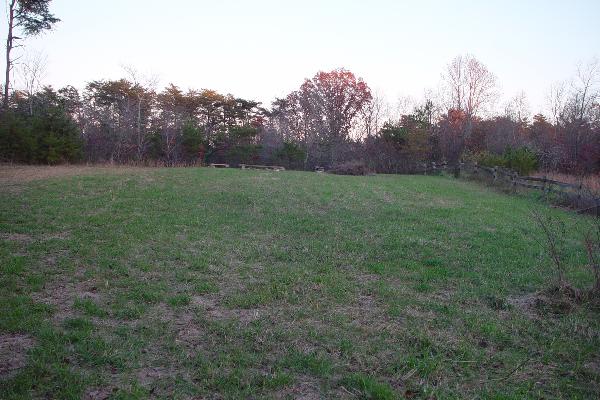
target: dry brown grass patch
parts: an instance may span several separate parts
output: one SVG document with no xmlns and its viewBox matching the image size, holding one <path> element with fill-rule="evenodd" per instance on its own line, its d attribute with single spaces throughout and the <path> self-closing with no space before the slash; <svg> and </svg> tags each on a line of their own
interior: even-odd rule
<svg viewBox="0 0 600 400">
<path fill-rule="evenodd" d="M 105 174 L 116 174 L 134 172 L 151 169 L 149 168 L 127 166 L 105 165 L 70 165 L 48 166 L 8 164 L 0 164 L 0 185 L 17 185 L 28 182 L 58 177 L 66 177 L 86 175 Z"/>
<path fill-rule="evenodd" d="M 589 190 L 596 195 L 600 195 L 600 174 L 581 176 L 571 174 L 567 174 L 555 172 L 541 172 L 534 175 L 536 176 L 543 177 L 565 183 L 573 184 L 577 185 L 581 184 L 581 185 Z"/>
</svg>

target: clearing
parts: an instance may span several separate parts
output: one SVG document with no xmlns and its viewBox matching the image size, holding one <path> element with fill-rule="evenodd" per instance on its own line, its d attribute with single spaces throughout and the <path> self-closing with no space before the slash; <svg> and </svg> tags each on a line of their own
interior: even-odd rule
<svg viewBox="0 0 600 400">
<path fill-rule="evenodd" d="M 566 221 L 571 282 L 580 287 L 590 282 L 578 234 L 589 219 L 551 208 L 532 198 L 504 195 L 475 184 L 446 177 L 406 176 L 345 177 L 311 173 L 201 168 L 160 169 L 68 167 L 58 169 L 1 166 L 0 203 L 0 398 L 305 398 L 594 398 L 600 390 L 600 319 L 597 312 L 583 305 L 563 314 L 539 311 L 530 299 L 550 281 L 549 263 L 535 238 L 541 234 L 530 218 L 531 208 L 545 210 Z"/>
</svg>

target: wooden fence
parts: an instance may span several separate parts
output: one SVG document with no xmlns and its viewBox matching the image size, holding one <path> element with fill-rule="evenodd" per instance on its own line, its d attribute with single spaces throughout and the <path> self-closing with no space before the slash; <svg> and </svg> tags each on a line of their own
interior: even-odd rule
<svg viewBox="0 0 600 400">
<path fill-rule="evenodd" d="M 576 184 L 566 183 L 550 179 L 546 177 L 520 176 L 516 171 L 500 167 L 488 167 L 470 163 L 461 163 L 453 165 L 445 163 L 434 163 L 425 166 L 424 174 L 427 174 L 445 171 L 454 173 L 455 176 L 459 176 L 463 172 L 467 172 L 475 176 L 480 175 L 487 176 L 495 184 L 539 190 L 546 194 L 556 194 L 568 196 L 575 205 L 588 204 L 583 208 L 577 211 L 583 213 L 595 212 L 600 216 L 600 198 L 596 197 L 588 188 L 581 184 Z"/>
</svg>

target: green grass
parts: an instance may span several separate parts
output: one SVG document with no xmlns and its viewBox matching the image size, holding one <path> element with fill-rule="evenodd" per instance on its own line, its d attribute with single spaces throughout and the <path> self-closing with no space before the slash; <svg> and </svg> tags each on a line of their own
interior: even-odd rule
<svg viewBox="0 0 600 400">
<path fill-rule="evenodd" d="M 600 318 L 598 312 L 584 305 L 567 314 L 539 313 L 519 305 L 519 301 L 551 284 L 550 264 L 535 239 L 541 233 L 529 217 L 532 208 L 546 210 L 567 222 L 568 277 L 575 286 L 583 287 L 591 282 L 579 239 L 588 219 L 549 207 L 530 197 L 504 195 L 475 184 L 444 177 L 404 176 L 345 177 L 301 172 L 268 172 L 190 168 L 186 169 L 145 169 L 49 179 L 18 183 L 0 193 L 0 336 L 22 334 L 33 338 L 35 345 L 27 350 L 25 366 L 0 379 L 0 398 L 80 398 L 86 394 L 116 398 L 355 398 L 374 399 L 411 398 L 595 398 L 600 390 Z"/>
</svg>

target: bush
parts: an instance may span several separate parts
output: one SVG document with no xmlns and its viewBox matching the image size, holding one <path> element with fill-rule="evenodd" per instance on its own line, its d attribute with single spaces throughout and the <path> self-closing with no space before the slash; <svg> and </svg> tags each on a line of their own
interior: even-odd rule
<svg viewBox="0 0 600 400">
<path fill-rule="evenodd" d="M 75 124 L 61 107 L 51 106 L 36 115 L 32 116 L 13 111 L 3 112 L 0 118 L 0 158 L 15 162 L 54 164 L 65 162 L 72 162 L 80 160 L 82 155 L 82 149 L 79 132 Z"/>
<path fill-rule="evenodd" d="M 516 171 L 521 175 L 526 175 L 533 171 L 537 169 L 538 164 L 538 160 L 537 156 L 534 152 L 529 149 L 525 147 L 522 147 L 517 149 L 507 149 L 503 156 L 506 160 L 508 168 L 510 168 Z"/>
<path fill-rule="evenodd" d="M 501 155 L 491 153 L 487 151 L 483 151 L 478 153 L 470 155 L 464 158 L 468 161 L 472 161 L 482 166 L 491 167 L 507 167 L 507 163 L 505 158 Z"/>
<path fill-rule="evenodd" d="M 187 121 L 184 125 L 182 129 L 182 154 L 185 159 L 189 161 L 192 160 L 197 160 L 201 155 L 201 151 L 203 144 L 203 139 L 204 133 L 202 128 L 192 121 Z"/>
<path fill-rule="evenodd" d="M 344 175 L 353 175 L 357 176 L 370 174 L 371 172 L 365 163 L 361 161 L 350 161 L 334 165 L 328 172 L 333 174 Z"/>
<path fill-rule="evenodd" d="M 480 165 L 490 167 L 502 167 L 511 169 L 516 171 L 521 175 L 526 175 L 537 169 L 538 163 L 538 159 L 536 153 L 525 147 L 521 147 L 516 149 L 507 148 L 503 154 L 494 154 L 486 151 L 466 156 L 465 159 L 476 162 Z"/>
<path fill-rule="evenodd" d="M 239 145 L 235 145 L 228 149 L 225 156 L 226 158 L 226 162 L 234 165 L 245 164 L 256 164 L 260 158 L 260 154 L 261 146 L 252 144 L 241 144 Z"/>
<path fill-rule="evenodd" d="M 274 153 L 273 160 L 275 164 L 281 165 L 289 169 L 301 169 L 303 166 L 306 153 L 300 146 L 294 143 L 290 142 L 284 142 L 283 147 L 279 149 Z"/>
</svg>

